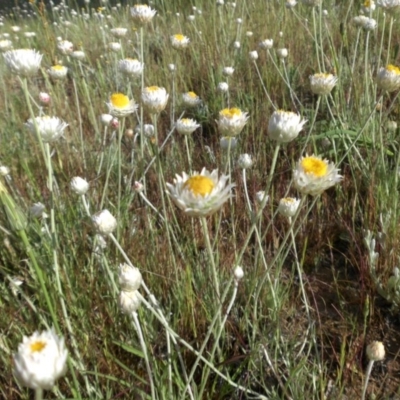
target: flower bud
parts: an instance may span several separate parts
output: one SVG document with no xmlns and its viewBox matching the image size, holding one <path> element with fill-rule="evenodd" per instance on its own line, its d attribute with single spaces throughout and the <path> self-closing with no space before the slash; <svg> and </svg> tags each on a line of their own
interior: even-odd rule
<svg viewBox="0 0 400 400">
<path fill-rule="evenodd" d="M 139 289 L 142 282 L 142 276 L 138 268 L 129 265 L 125 263 L 119 265 L 119 283 L 123 291 L 134 291 Z"/>
<path fill-rule="evenodd" d="M 238 160 L 238 164 L 240 168 L 245 169 L 252 168 L 250 167 L 254 164 L 253 163 L 251 156 L 249 154 L 245 153 L 240 155 Z"/>
<path fill-rule="evenodd" d="M 385 351 L 383 343 L 379 341 L 373 341 L 367 346 L 366 351 L 368 357 L 370 361 L 380 361 L 384 359 L 385 355 Z"/>
<path fill-rule="evenodd" d="M 92 220 L 98 233 L 105 235 L 109 235 L 110 234 L 115 230 L 117 226 L 117 222 L 116 220 L 110 212 L 106 209 L 102 211 L 97 213 L 92 216 Z"/>
<path fill-rule="evenodd" d="M 234 276 L 237 281 L 241 280 L 242 279 L 244 275 L 244 271 L 243 271 L 242 267 L 238 266 L 234 269 Z"/>
<path fill-rule="evenodd" d="M 71 189 L 77 194 L 79 195 L 83 195 L 88 191 L 89 187 L 89 183 L 84 179 L 80 177 L 73 177 L 70 184 Z"/>
<path fill-rule="evenodd" d="M 138 291 L 121 291 L 120 293 L 119 302 L 121 309 L 122 312 L 126 314 L 130 314 L 137 311 L 140 305 L 141 301 L 140 297 L 139 296 Z"/>
</svg>

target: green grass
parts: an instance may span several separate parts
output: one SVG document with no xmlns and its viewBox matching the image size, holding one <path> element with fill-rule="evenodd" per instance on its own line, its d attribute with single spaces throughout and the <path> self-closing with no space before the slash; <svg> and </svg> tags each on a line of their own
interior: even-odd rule
<svg viewBox="0 0 400 400">
<path fill-rule="evenodd" d="M 1 178 L 0 247 L 1 362 L 0 397 L 8 399 L 32 399 L 32 390 L 18 385 L 13 375 L 13 356 L 24 336 L 53 327 L 65 339 L 69 354 L 68 372 L 44 398 L 119 399 L 361 399 L 367 361 L 365 346 L 375 339 L 385 343 L 386 360 L 374 364 L 366 398 L 391 399 L 399 397 L 399 286 L 394 276 L 399 257 L 399 218 L 398 206 L 399 126 L 390 127 L 389 121 L 400 122 L 399 90 L 389 93 L 382 92 L 375 80 L 379 68 L 388 64 L 399 65 L 400 25 L 379 7 L 372 14 L 379 24 L 370 33 L 356 28 L 351 19 L 359 14 L 360 2 L 322 2 L 328 13 L 300 4 L 289 10 L 282 1 L 257 0 L 217 6 L 214 1 L 196 1 L 197 13 L 189 2 L 155 2 L 156 17 L 142 29 L 132 21 L 128 8 L 107 6 L 101 11 L 85 9 L 45 10 L 40 3 L 25 7 L 33 17 L 6 16 L 0 34 L 9 33 L 15 48 L 32 48 L 44 55 L 39 73 L 25 81 L 10 72 L 0 61 L 0 163 L 11 171 Z M 166 185 L 183 172 L 200 171 L 203 167 L 223 173 L 230 170 L 234 196 L 217 213 L 205 219 L 191 218 L 177 208 L 166 193 Z M 306 154 L 315 154 L 334 162 L 345 179 L 316 198 L 302 195 L 293 186 L 292 177 L 297 161 Z M 141 34 L 143 38 L 144 86 L 165 86 L 170 99 L 164 111 L 157 116 L 157 138 L 135 137 L 135 127 L 156 122 L 141 103 L 142 79 L 129 79 L 118 73 L 117 62 L 124 57 L 141 58 Z M 142 273 L 144 284 L 139 291 L 144 299 L 135 317 L 121 313 L 119 303 L 118 265 L 125 261 L 124 254 Z M 295 112 L 308 120 L 298 138 L 278 149 L 268 135 L 268 121 L 275 108 Z M 49 145 L 50 160 L 37 137 L 23 126 L 30 117 L 45 114 L 58 117 L 69 124 L 62 139 Z M 231 152 L 221 149 L 217 122 L 220 109 L 236 106 L 250 115 Z M 119 128 L 104 127 L 98 118 L 105 112 L 111 93 L 123 92 L 139 104 L 138 112 L 119 121 Z M 106 247 L 101 248 L 90 216 L 106 208 L 117 218 L 116 241 L 105 236 Z M 310 89 L 309 76 L 320 71 L 334 73 L 340 79 L 330 95 L 319 98 Z M 302 198 L 301 208 L 291 222 L 276 212 L 281 198 L 288 196 Z M 195 119 L 201 126 L 187 140 L 171 129 L 179 116 Z M 87 57 L 80 62 L 57 51 L 57 37 L 73 42 L 75 50 L 83 50 Z M 129 28 L 120 53 L 110 51 L 107 44 L 114 41 L 109 29 L 118 26 Z M 85 198 L 90 212 L 70 187 L 70 180 L 77 175 L 91 183 Z M 56 82 L 47 75 L 47 68 L 60 63 L 68 67 L 67 79 Z M 178 32 L 190 38 L 188 49 L 174 50 L 169 37 Z M 202 100 L 200 107 L 186 108 L 180 94 L 193 90 Z M 241 153 L 250 153 L 254 163 L 244 176 L 236 161 Z M 34 218 L 28 210 L 38 201 L 45 205 L 48 218 Z M 259 190 L 267 190 L 269 199 L 263 210 L 255 199 Z M 39 106 L 39 92 L 51 94 L 49 106 Z M 272 50 L 259 48 L 257 43 L 270 38 L 275 41 Z M 238 264 L 245 270 L 243 280 L 235 281 L 233 271 Z M 283 63 L 277 56 L 276 49 L 287 47 L 289 54 Z M 142 196 L 133 189 L 135 180 L 146 185 Z M 219 82 L 229 82 L 229 94 L 217 91 Z M 223 76 L 223 67 L 235 67 L 232 77 Z M 16 291 L 9 281 L 17 278 L 23 282 Z M 259 58 L 253 63 L 248 53 L 257 49 Z M 36 32 L 35 38 L 26 38 L 22 32 Z M 142 345 L 136 328 L 139 324 L 143 335 Z M 20 33 L 11 33 L 14 25 L 22 27 Z M 233 42 L 240 41 L 240 49 L 234 49 Z M 176 64 L 175 74 L 167 67 Z"/>
</svg>

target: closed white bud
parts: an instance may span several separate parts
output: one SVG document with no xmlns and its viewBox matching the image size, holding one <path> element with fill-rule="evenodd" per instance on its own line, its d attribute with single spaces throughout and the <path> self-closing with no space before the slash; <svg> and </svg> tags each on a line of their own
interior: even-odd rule
<svg viewBox="0 0 400 400">
<path fill-rule="evenodd" d="M 278 212 L 282 215 L 286 217 L 293 217 L 296 213 L 300 203 L 299 199 L 287 197 L 288 198 L 282 198 L 279 203 L 278 210 Z"/>
<path fill-rule="evenodd" d="M 238 266 L 234 269 L 234 276 L 237 281 L 241 280 L 244 276 L 244 272 L 242 267 Z"/>
<path fill-rule="evenodd" d="M 384 359 L 385 355 L 385 349 L 383 343 L 379 341 L 373 341 L 367 346 L 366 351 L 368 357 L 370 361 L 380 361 Z"/>
<path fill-rule="evenodd" d="M 139 289 L 141 285 L 142 281 L 142 276 L 138 268 L 129 265 L 125 263 L 119 265 L 119 272 L 118 276 L 119 278 L 119 283 L 123 291 L 134 291 Z"/>
<path fill-rule="evenodd" d="M 141 300 L 139 296 L 138 291 L 121 291 L 120 293 L 119 302 L 121 309 L 122 312 L 126 314 L 130 314 L 137 311 L 140 306 Z"/>
<path fill-rule="evenodd" d="M 283 59 L 287 57 L 288 55 L 288 50 L 285 48 L 279 48 L 281 49 L 277 49 L 277 54 L 280 59 Z"/>
<path fill-rule="evenodd" d="M 0 168 L 0 174 L 1 176 L 5 176 L 9 175 L 10 171 L 10 170 L 7 166 L 1 165 Z"/>
<path fill-rule="evenodd" d="M 228 83 L 224 82 L 220 82 L 218 85 L 218 90 L 221 92 L 226 92 L 229 90 L 229 86 Z"/>
<path fill-rule="evenodd" d="M 240 155 L 238 160 L 238 164 L 240 168 L 245 169 L 251 168 L 252 164 L 253 166 L 253 161 L 250 155 L 246 153 Z"/>
<path fill-rule="evenodd" d="M 264 203 L 265 206 L 269 199 L 269 197 L 265 191 L 258 191 L 256 194 L 256 200 L 258 204 L 258 205 L 262 205 Z"/>
<path fill-rule="evenodd" d="M 251 51 L 250 53 L 249 51 L 249 56 L 251 60 L 255 60 L 254 61 L 258 59 L 258 55 L 257 51 Z"/>
<path fill-rule="evenodd" d="M 99 234 L 108 235 L 112 233 L 116 228 L 117 226 L 117 222 L 116 220 L 111 213 L 107 210 L 104 210 L 92 216 L 92 220 Z"/>
<path fill-rule="evenodd" d="M 89 183 L 84 179 L 80 177 L 75 177 L 71 179 L 70 186 L 71 188 L 76 194 L 81 195 L 85 195 L 89 188 Z"/>
</svg>

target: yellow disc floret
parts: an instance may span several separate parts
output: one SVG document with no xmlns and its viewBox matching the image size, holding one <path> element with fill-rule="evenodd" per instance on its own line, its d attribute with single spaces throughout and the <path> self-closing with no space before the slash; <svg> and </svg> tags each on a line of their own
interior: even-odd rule
<svg viewBox="0 0 400 400">
<path fill-rule="evenodd" d="M 188 91 L 188 96 L 192 98 L 197 98 L 198 97 L 196 93 L 192 91 L 190 91 L 189 93 Z"/>
<path fill-rule="evenodd" d="M 323 160 L 313 157 L 306 157 L 301 160 L 301 165 L 305 173 L 310 174 L 312 174 L 317 177 L 322 177 L 326 175 L 327 174 L 328 166 Z"/>
<path fill-rule="evenodd" d="M 185 37 L 183 34 L 175 34 L 174 37 L 177 41 L 182 42 L 180 41 L 184 41 Z"/>
<path fill-rule="evenodd" d="M 51 67 L 53 68 L 51 69 L 55 70 L 60 71 L 58 70 L 63 70 L 65 67 L 61 65 L 56 65 Z"/>
<path fill-rule="evenodd" d="M 395 72 L 393 73 L 400 75 L 400 68 L 394 65 L 390 64 L 389 64 L 386 69 L 391 72 Z"/>
<path fill-rule="evenodd" d="M 198 195 L 205 196 L 211 193 L 215 186 L 213 180 L 208 177 L 200 175 L 195 175 L 186 180 L 186 181 L 183 186 L 191 190 L 193 194 Z"/>
<path fill-rule="evenodd" d="M 236 116 L 240 116 L 242 113 L 242 111 L 238 108 L 224 108 L 220 113 L 220 115 L 228 118 L 232 118 Z"/>
<path fill-rule="evenodd" d="M 111 103 L 114 107 L 119 108 L 124 108 L 128 106 L 130 101 L 129 100 L 128 96 L 125 95 L 121 93 L 114 93 L 111 97 Z"/>
<path fill-rule="evenodd" d="M 37 340 L 39 341 L 32 342 L 30 346 L 30 350 L 33 352 L 40 352 L 46 347 L 46 343 L 43 341 Z"/>
</svg>

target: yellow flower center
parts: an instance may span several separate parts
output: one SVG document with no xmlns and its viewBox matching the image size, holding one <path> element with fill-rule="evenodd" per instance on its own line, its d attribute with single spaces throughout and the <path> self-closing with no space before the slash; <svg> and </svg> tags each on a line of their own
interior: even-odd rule
<svg viewBox="0 0 400 400">
<path fill-rule="evenodd" d="M 65 67 L 61 65 L 56 65 L 51 67 L 53 68 L 51 69 L 58 71 L 60 71 L 64 69 Z"/>
<path fill-rule="evenodd" d="M 306 157 L 301 160 L 301 165 L 306 174 L 312 174 L 317 177 L 321 177 L 326 175 L 327 173 L 328 167 L 327 163 L 320 159 L 313 157 Z"/>
<path fill-rule="evenodd" d="M 206 195 L 211 193 L 214 188 L 214 183 L 210 178 L 200 175 L 195 175 L 191 177 L 183 184 L 184 188 L 189 188 L 192 192 L 193 194 L 197 195 L 206 196 Z"/>
<path fill-rule="evenodd" d="M 317 73 L 313 75 L 315 76 L 313 77 L 318 78 L 328 78 L 332 75 L 328 73 Z"/>
<path fill-rule="evenodd" d="M 181 121 L 182 123 L 186 124 L 190 123 L 190 119 L 186 118 L 182 118 Z"/>
<path fill-rule="evenodd" d="M 191 91 L 187 93 L 188 96 L 192 98 L 196 98 L 198 97 L 196 93 L 192 91 Z"/>
<path fill-rule="evenodd" d="M 283 202 L 288 203 L 290 204 L 295 202 L 295 199 L 288 197 L 287 198 L 283 198 Z"/>
<path fill-rule="evenodd" d="M 238 108 L 224 108 L 220 113 L 220 115 L 228 118 L 232 118 L 236 116 L 240 116 L 242 113 L 240 109 Z"/>
<path fill-rule="evenodd" d="M 149 86 L 151 87 L 147 87 L 146 90 L 146 91 L 151 92 L 155 92 L 159 90 L 159 87 L 157 86 Z"/>
<path fill-rule="evenodd" d="M 144 5 L 140 4 L 138 5 L 134 5 L 134 8 L 141 9 L 145 9 L 150 7 L 148 5 Z"/>
<path fill-rule="evenodd" d="M 41 340 L 37 341 L 36 341 L 31 344 L 30 347 L 31 352 L 41 352 L 46 346 L 46 342 L 40 341 Z"/>
<path fill-rule="evenodd" d="M 370 7 L 371 5 L 371 1 L 370 0 L 366 0 L 364 3 L 365 8 L 366 7 Z"/>
<path fill-rule="evenodd" d="M 175 34 L 174 37 L 177 41 L 181 42 L 184 41 L 185 37 L 183 34 Z"/>
<path fill-rule="evenodd" d="M 128 106 L 129 104 L 129 97 L 121 93 L 114 93 L 111 97 L 111 102 L 114 107 L 119 108 L 124 108 Z"/>
<path fill-rule="evenodd" d="M 389 64 L 386 69 L 391 72 L 393 72 L 398 75 L 400 75 L 400 68 L 394 65 L 390 64 Z"/>
</svg>

